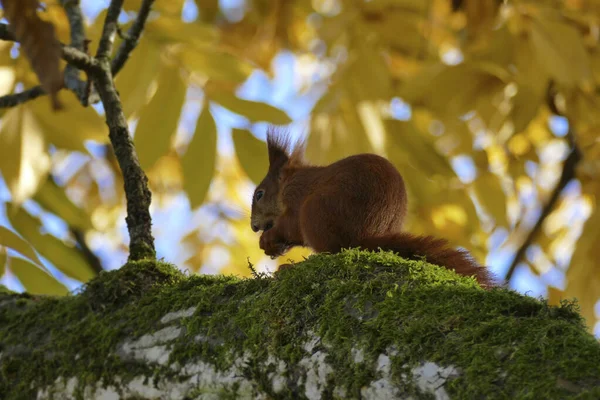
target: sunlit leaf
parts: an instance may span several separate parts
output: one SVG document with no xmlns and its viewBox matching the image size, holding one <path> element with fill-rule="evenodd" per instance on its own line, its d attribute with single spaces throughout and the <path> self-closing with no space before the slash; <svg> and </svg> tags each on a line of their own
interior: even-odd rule
<svg viewBox="0 0 600 400">
<path fill-rule="evenodd" d="M 184 0 L 156 0 L 152 5 L 152 10 L 167 14 L 174 15 L 180 15 L 181 13 L 184 2 Z M 125 0 L 123 3 L 123 9 L 127 11 L 132 11 L 137 12 L 140 8 L 142 4 L 143 0 Z"/>
<path fill-rule="evenodd" d="M 185 44 L 191 46 L 189 52 L 197 52 L 204 49 L 209 53 L 210 49 L 204 47 L 214 44 L 219 35 L 217 30 L 213 26 L 196 22 L 184 22 L 179 15 L 163 15 L 146 22 L 145 36 L 157 44 Z"/>
<path fill-rule="evenodd" d="M 246 62 L 232 55 L 213 48 L 206 45 L 204 49 L 198 50 L 185 50 L 180 53 L 179 58 L 187 69 L 191 72 L 197 73 L 205 79 L 210 79 L 216 81 L 222 81 L 234 84 L 239 84 L 244 82 L 249 76 L 254 68 Z"/>
<path fill-rule="evenodd" d="M 184 177 L 184 181 L 183 186 L 190 200 L 191 207 L 195 208 L 201 205 L 204 201 L 208 192 L 215 171 L 215 167 L 217 147 L 217 128 L 213 117 L 210 111 L 208 104 L 205 104 L 198 119 L 193 137 L 181 161 Z"/>
<path fill-rule="evenodd" d="M 61 94 L 61 101 L 63 102 L 65 109 L 57 113 L 52 112 L 42 97 L 26 103 L 26 108 L 32 111 L 35 118 L 42 128 L 44 135 L 49 142 L 61 149 L 87 152 L 83 141 L 91 140 L 100 143 L 108 143 L 108 129 L 102 117 L 91 107 L 82 107 L 73 93 L 69 91 L 63 91 Z"/>
<path fill-rule="evenodd" d="M 267 147 L 265 142 L 259 140 L 249 131 L 242 129 L 232 129 L 232 136 L 237 157 L 242 167 L 250 179 L 256 184 L 260 183 L 266 174 L 268 169 Z"/>
<path fill-rule="evenodd" d="M 1 248 L 0 249 L 0 277 L 4 276 L 6 264 L 8 259 L 7 254 L 5 249 Z M 0 288 L 1 290 L 1 286 L 0 284 Z"/>
<path fill-rule="evenodd" d="M 478 198 L 484 207 L 496 221 L 497 226 L 507 227 L 508 224 L 506 208 L 506 196 L 500 182 L 499 177 L 490 172 L 485 172 L 478 176 L 472 184 L 475 192 Z"/>
<path fill-rule="evenodd" d="M 11 193 L 13 202 L 20 203 L 24 201 L 35 193 L 38 187 L 46 177 L 50 167 L 50 162 L 44 138 L 41 129 L 29 111 L 22 105 L 12 109 L 5 114 L 2 120 L 2 125 L 0 129 L 0 170 Z M 45 109 L 52 113 L 47 105 Z"/>
<path fill-rule="evenodd" d="M 33 294 L 55 295 L 62 296 L 68 294 L 68 289 L 54 277 L 28 261 L 24 259 L 11 257 L 9 270 L 17 277 L 28 293 Z"/>
<path fill-rule="evenodd" d="M 42 262 L 38 257 L 34 250 L 29 243 L 10 230 L 0 225 L 0 245 L 11 249 L 30 259 L 32 261 L 36 263 L 41 266 L 43 266 Z"/>
<path fill-rule="evenodd" d="M 134 142 L 142 168 L 147 169 L 151 168 L 162 155 L 166 154 L 170 147 L 172 138 L 176 132 L 180 115 L 185 99 L 187 86 L 182 76 L 179 67 L 175 65 L 163 65 L 158 80 L 158 87 L 155 94 L 147 105 L 141 109 L 138 124 L 135 131 Z"/>
<path fill-rule="evenodd" d="M 587 322 L 591 330 L 596 319 L 594 308 L 600 297 L 600 275 L 598 272 L 597 264 L 598 244 L 600 240 L 600 212 L 597 211 L 600 204 L 596 203 L 596 209 L 590 217 L 585 223 L 582 233 L 577 242 L 569 267 L 566 274 L 567 282 L 563 298 L 569 299 L 576 298 L 581 308 L 581 313 Z M 597 197 L 600 193 L 595 193 Z"/>
<path fill-rule="evenodd" d="M 581 36 L 575 28 L 552 17 L 535 18 L 532 26 L 531 35 L 535 51 L 535 55 L 541 67 L 545 69 L 558 82 L 566 86 L 572 86 L 592 78 L 589 58 L 583 45 Z"/>
<path fill-rule="evenodd" d="M 122 102 L 124 113 L 128 118 L 135 112 L 145 105 L 148 99 L 149 83 L 153 81 L 159 71 L 160 61 L 160 49 L 152 42 L 148 40 L 141 40 L 136 48 L 133 52 L 122 70 L 120 71 L 115 80 L 115 84 Z"/>
<path fill-rule="evenodd" d="M 535 117 L 543 100 L 542 96 L 540 96 L 529 86 L 522 85 L 518 89 L 518 91 L 513 98 L 513 106 L 511 114 L 514 129 L 514 133 L 519 133 L 525 130 L 529 124 Z"/>
<path fill-rule="evenodd" d="M 85 282 L 95 276 L 95 273 L 80 250 L 73 246 L 66 243 L 52 235 L 48 234 L 41 234 L 40 229 L 41 225 L 39 219 L 28 214 L 22 207 L 7 213 L 7 215 L 12 225 L 25 239 L 29 241 L 40 254 L 54 265 L 58 269 L 69 277 Z"/>
<path fill-rule="evenodd" d="M 219 0 L 194 0 L 196 5 L 199 10 L 199 18 L 205 21 L 213 21 L 219 13 L 220 9 L 219 4 Z"/>
<path fill-rule="evenodd" d="M 222 91 L 220 93 L 216 91 L 209 94 L 210 100 L 217 102 L 222 106 L 234 112 L 247 118 L 252 122 L 258 122 L 263 121 L 278 125 L 282 125 L 289 124 L 291 121 L 290 117 L 283 111 L 275 107 L 265 103 L 237 98 L 234 94 Z"/>
<path fill-rule="evenodd" d="M 75 228 L 82 231 L 86 231 L 93 228 L 90 216 L 87 212 L 74 204 L 67 196 L 63 188 L 57 185 L 53 180 L 49 178 L 41 186 L 33 198 L 36 201 L 47 210 L 55 214 L 64 220 L 71 228 Z"/>
</svg>

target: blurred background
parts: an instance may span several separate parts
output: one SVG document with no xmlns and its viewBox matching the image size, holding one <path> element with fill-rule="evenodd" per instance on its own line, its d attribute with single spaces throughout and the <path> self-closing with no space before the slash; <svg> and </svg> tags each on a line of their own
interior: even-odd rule
<svg viewBox="0 0 600 400">
<path fill-rule="evenodd" d="M 591 331 L 600 337 L 600 267 L 598 260 L 600 241 L 600 64 L 600 0 L 157 0 L 139 45 L 116 80 L 141 163 L 150 178 L 154 235 L 159 257 L 192 273 L 250 275 L 248 260 L 260 271 L 273 271 L 278 264 L 310 255 L 310 251 L 298 248 L 274 261 L 264 256 L 248 221 L 253 187 L 262 179 L 267 167 L 265 136 L 267 127 L 274 124 L 307 139 L 307 160 L 322 165 L 359 152 L 374 152 L 390 158 L 404 176 L 409 192 L 409 232 L 437 235 L 467 249 L 519 292 L 548 299 L 553 305 L 576 296 Z M 84 109 L 71 92 L 60 92 L 66 110 L 53 114 L 47 96 L 0 112 L 0 225 L 6 228 L 0 236 L 0 283 L 13 291 L 60 294 L 75 290 L 102 270 L 118 269 L 128 258 L 123 183 L 108 137 L 100 103 Z M 0 97 L 39 84 L 17 43 L 0 41 Z M 109 0 L 81 0 L 90 52 L 96 49 Z M 47 0 L 40 15 L 54 24 L 61 42 L 69 44 L 69 25 L 59 0 Z M 126 0 L 120 20 L 123 33 L 135 17 L 142 0 Z"/>
</svg>

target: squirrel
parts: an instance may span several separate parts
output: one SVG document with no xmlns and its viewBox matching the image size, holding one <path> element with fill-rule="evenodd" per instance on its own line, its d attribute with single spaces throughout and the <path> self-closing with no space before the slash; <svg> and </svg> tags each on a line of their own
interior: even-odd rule
<svg viewBox="0 0 600 400">
<path fill-rule="evenodd" d="M 467 251 L 451 248 L 446 240 L 430 236 L 417 236 L 401 230 L 407 211 L 407 194 L 402 176 L 390 161 L 378 155 L 367 153 L 352 155 L 326 166 L 309 165 L 303 158 L 305 146 L 301 140 L 293 144 L 288 134 L 269 128 L 267 132 L 267 143 L 269 167 L 265 177 L 254 191 L 251 208 L 251 227 L 254 232 L 263 231 L 258 244 L 266 255 L 276 258 L 296 246 L 308 247 L 317 253 L 336 253 L 349 248 L 360 248 L 366 250 L 390 250 L 404 258 L 415 260 L 424 258 L 428 262 L 453 270 L 460 275 L 474 276 L 481 287 L 490 288 L 496 285 L 493 277 L 487 268 L 479 265 Z"/>
</svg>

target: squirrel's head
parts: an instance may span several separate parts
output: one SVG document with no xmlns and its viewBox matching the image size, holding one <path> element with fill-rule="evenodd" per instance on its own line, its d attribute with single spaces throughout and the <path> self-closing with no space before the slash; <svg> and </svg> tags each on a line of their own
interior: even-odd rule
<svg viewBox="0 0 600 400">
<path fill-rule="evenodd" d="M 276 219 L 282 212 L 280 197 L 281 184 L 286 167 L 299 164 L 301 163 L 303 149 L 302 146 L 296 146 L 292 150 L 289 135 L 277 131 L 273 129 L 269 129 L 267 133 L 267 144 L 269 160 L 269 168 L 265 177 L 255 189 L 252 200 L 251 213 L 251 227 L 254 232 L 262 231 L 266 231 L 272 228 Z"/>
</svg>

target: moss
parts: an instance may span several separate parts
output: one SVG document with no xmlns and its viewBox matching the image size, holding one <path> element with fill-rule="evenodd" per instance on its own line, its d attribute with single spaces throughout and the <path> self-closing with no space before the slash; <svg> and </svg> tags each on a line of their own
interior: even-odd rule
<svg viewBox="0 0 600 400">
<path fill-rule="evenodd" d="M 385 252 L 372 253 L 350 250 L 334 255 L 315 255 L 270 279 L 261 275 L 251 279 L 222 276 L 187 276 L 168 264 L 148 260 L 128 263 L 119 270 L 101 274 L 87 285 L 82 293 L 61 298 L 27 300 L 29 306 L 0 308 L 0 352 L 5 352 L 0 365 L 0 399 L 33 398 L 36 388 L 52 384 L 57 377 L 77 376 L 82 386 L 100 381 L 118 386 L 113 377 L 119 376 L 123 385 L 135 376 L 168 376 L 174 373 L 169 366 L 151 366 L 126 360 L 115 355 L 115 350 L 122 341 L 156 331 L 164 327 L 160 320 L 168 312 L 197 307 L 194 315 L 177 322 L 185 328 L 183 334 L 171 344 L 170 363 L 184 364 L 199 359 L 211 361 L 224 370 L 230 367 L 233 357 L 247 349 L 252 355 L 252 361 L 245 372 L 272 398 L 298 397 L 302 392 L 291 377 L 283 393 L 272 393 L 271 383 L 261 365 L 270 354 L 285 361 L 291 367 L 307 356 L 303 341 L 310 330 L 323 339 L 315 349 L 327 348 L 327 362 L 334 367 L 337 382 L 345 380 L 348 395 L 358 397 L 362 387 L 378 377 L 369 366 L 390 347 L 395 349 L 391 367 L 396 380 L 424 360 L 454 366 L 462 373 L 447 384 L 449 394 L 458 398 L 577 398 L 597 397 L 600 380 L 600 345 L 586 330 L 575 304 L 566 302 L 556 307 L 505 289 L 483 290 L 470 278 L 459 277 L 451 271 L 424 262 L 408 261 Z M 363 348 L 366 366 L 353 363 L 353 347 Z M 419 398 L 426 398 L 407 382 L 405 392 Z M 327 389 L 331 394 L 333 383 Z"/>
<path fill-rule="evenodd" d="M 0 285 L 0 295 L 7 294 L 13 294 L 14 292 L 10 290 L 3 285 Z"/>
</svg>

